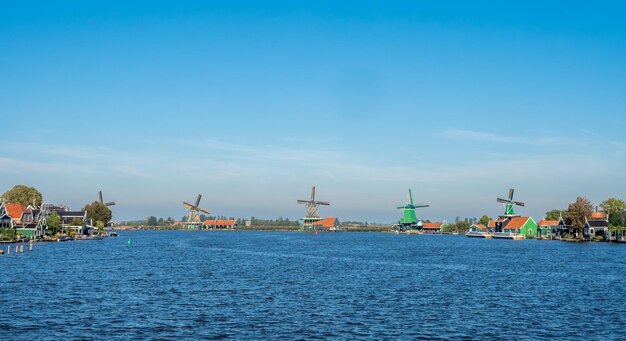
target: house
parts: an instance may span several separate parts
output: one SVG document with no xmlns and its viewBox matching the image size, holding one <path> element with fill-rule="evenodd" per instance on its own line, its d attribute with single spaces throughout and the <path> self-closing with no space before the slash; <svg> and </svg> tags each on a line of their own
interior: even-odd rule
<svg viewBox="0 0 626 341">
<path fill-rule="evenodd" d="M 39 219 L 43 216 L 41 210 L 37 209 L 34 210 L 29 208 L 24 205 L 17 203 L 2 203 L 0 210 L 0 224 L 6 228 L 11 228 L 15 229 L 16 233 L 22 235 L 30 237 L 40 237 L 44 235 L 45 231 L 45 219 Z"/>
<path fill-rule="evenodd" d="M 475 232 L 487 232 L 488 230 L 488 228 L 482 224 L 478 223 L 474 223 L 476 224 L 472 224 L 469 228 L 470 231 Z"/>
<path fill-rule="evenodd" d="M 549 237 L 557 235 L 559 227 L 559 220 L 553 220 L 541 219 L 537 224 L 537 237 Z"/>
<path fill-rule="evenodd" d="M 608 213 L 604 212 L 592 212 L 590 216 L 585 219 L 585 223 L 583 227 L 583 235 L 585 239 L 588 239 L 598 237 L 607 237 L 609 234 L 609 226 Z"/>
<path fill-rule="evenodd" d="M 55 212 L 59 215 L 61 223 L 61 234 L 67 234 L 68 232 L 72 232 L 76 234 L 87 234 L 86 224 L 87 220 L 87 213 L 84 211 L 71 211 L 65 207 L 61 209 L 56 209 L 50 210 Z"/>
<path fill-rule="evenodd" d="M 502 228 L 502 232 L 514 235 L 522 235 L 526 237 L 537 236 L 537 223 L 530 217 L 515 216 L 505 220 L 501 223 Z"/>
<path fill-rule="evenodd" d="M 8 213 L 6 209 L 6 205 L 4 202 L 0 204 L 0 229 L 7 229 L 12 228 L 12 220 Z"/>
<path fill-rule="evenodd" d="M 335 217 L 327 217 L 317 221 L 313 224 L 316 229 L 334 231 L 340 228 L 340 224 L 339 220 Z"/>
<path fill-rule="evenodd" d="M 212 220 L 205 220 L 203 223 L 203 228 L 233 228 L 237 226 L 237 224 L 236 220 L 232 219 L 214 219 Z"/>
<path fill-rule="evenodd" d="M 422 225 L 422 230 L 426 233 L 441 233 L 441 229 L 445 226 L 444 223 L 438 222 L 423 222 Z"/>
</svg>

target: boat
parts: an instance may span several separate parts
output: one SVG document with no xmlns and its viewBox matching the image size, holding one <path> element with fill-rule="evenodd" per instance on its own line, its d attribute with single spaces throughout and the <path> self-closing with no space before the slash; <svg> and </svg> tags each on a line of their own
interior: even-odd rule
<svg viewBox="0 0 626 341">
<path fill-rule="evenodd" d="M 465 234 L 466 237 L 479 238 L 492 238 L 492 235 L 486 232 L 474 231 L 470 231 Z"/>
<path fill-rule="evenodd" d="M 57 238 L 57 242 L 73 241 L 74 239 L 74 238 L 67 236 L 60 236 L 58 237 Z"/>
<path fill-rule="evenodd" d="M 525 239 L 523 235 L 513 234 L 501 232 L 497 232 L 492 235 L 493 238 L 501 239 L 505 239 L 520 240 Z"/>
</svg>

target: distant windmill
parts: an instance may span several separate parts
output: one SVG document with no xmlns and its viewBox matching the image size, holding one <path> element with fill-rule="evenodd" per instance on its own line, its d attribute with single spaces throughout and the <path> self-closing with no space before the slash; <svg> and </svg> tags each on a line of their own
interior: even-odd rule
<svg viewBox="0 0 626 341">
<path fill-rule="evenodd" d="M 327 206 L 330 205 L 330 202 L 324 201 L 316 201 L 315 196 L 316 190 L 314 185 L 311 190 L 311 195 L 310 200 L 297 200 L 297 204 L 306 204 L 306 215 L 304 219 L 303 227 L 308 228 L 313 227 L 314 223 L 320 219 L 318 211 L 318 206 L 323 205 Z"/>
<path fill-rule="evenodd" d="M 409 228 L 417 228 L 419 221 L 416 216 L 415 209 L 420 208 L 429 207 L 429 204 L 414 204 L 412 196 L 412 192 L 409 188 L 408 195 L 407 204 L 404 206 L 400 206 L 396 209 L 403 209 L 403 218 L 399 222 L 399 227 L 403 230 Z"/>
<path fill-rule="evenodd" d="M 184 201 L 183 200 L 183 205 L 189 209 L 188 215 L 186 223 L 188 228 L 197 227 L 202 225 L 199 212 L 203 212 L 209 215 L 209 211 L 206 210 L 199 207 L 200 202 L 202 195 L 198 193 L 197 199 L 194 206 L 192 205 Z"/>
<path fill-rule="evenodd" d="M 513 200 L 514 190 L 515 189 L 510 189 L 509 192 L 508 199 L 497 198 L 497 202 L 502 203 L 504 204 L 505 208 L 505 212 L 503 216 L 501 217 L 512 217 L 516 216 L 515 212 L 514 211 L 514 207 L 515 205 L 523 207 L 524 203 L 523 202 L 515 201 Z"/>
<path fill-rule="evenodd" d="M 104 202 L 103 199 L 102 191 L 99 191 L 98 194 L 98 199 L 99 203 L 100 203 L 106 206 L 111 206 L 115 205 L 115 202 Z"/>
</svg>

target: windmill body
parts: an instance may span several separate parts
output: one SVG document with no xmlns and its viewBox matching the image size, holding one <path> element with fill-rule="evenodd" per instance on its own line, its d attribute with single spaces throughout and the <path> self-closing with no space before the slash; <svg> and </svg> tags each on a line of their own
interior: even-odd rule
<svg viewBox="0 0 626 341">
<path fill-rule="evenodd" d="M 197 199 L 194 205 L 183 201 L 183 206 L 188 207 L 188 212 L 187 219 L 185 224 L 188 229 L 201 229 L 203 223 L 200 218 L 201 211 L 209 215 L 209 211 L 199 207 L 200 202 L 202 195 L 198 193 Z"/>
<path fill-rule="evenodd" d="M 99 191 L 98 194 L 98 201 L 99 203 L 104 205 L 107 207 L 115 205 L 115 203 L 114 201 L 108 202 L 104 202 L 103 197 L 102 191 Z M 107 225 L 111 224 L 111 222 L 105 222 L 105 225 Z"/>
<path fill-rule="evenodd" d="M 318 207 L 321 205 L 326 206 L 330 205 L 330 203 L 326 201 L 315 201 L 315 186 L 313 186 L 311 190 L 311 195 L 310 200 L 297 200 L 297 204 L 304 204 L 306 207 L 306 214 L 303 220 L 303 229 L 315 229 L 316 223 L 323 219 L 319 215 Z"/>
<path fill-rule="evenodd" d="M 426 204 L 414 204 L 412 196 L 412 192 L 410 188 L 408 191 L 408 199 L 406 205 L 397 207 L 397 209 L 403 209 L 403 216 L 397 225 L 400 230 L 415 229 L 419 227 L 421 221 L 417 217 L 415 210 L 418 208 L 430 207 Z"/>
</svg>

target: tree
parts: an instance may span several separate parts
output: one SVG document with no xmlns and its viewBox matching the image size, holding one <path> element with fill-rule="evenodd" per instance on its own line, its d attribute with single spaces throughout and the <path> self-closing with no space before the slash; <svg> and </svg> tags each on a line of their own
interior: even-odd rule
<svg viewBox="0 0 626 341">
<path fill-rule="evenodd" d="M 559 220 L 559 219 L 565 212 L 561 210 L 554 209 L 547 212 L 546 213 L 546 220 Z"/>
<path fill-rule="evenodd" d="M 55 235 L 59 230 L 61 226 L 61 221 L 60 217 L 56 211 L 52 211 L 48 216 L 46 220 L 46 224 L 47 228 L 51 235 Z"/>
<path fill-rule="evenodd" d="M 5 192 L 2 196 L 2 201 L 13 203 L 18 203 L 26 206 L 31 205 L 39 206 L 42 204 L 43 200 L 41 193 L 33 187 L 22 185 L 16 185 L 11 189 Z"/>
<path fill-rule="evenodd" d="M 151 226 L 156 226 L 157 224 L 157 218 L 154 216 L 149 216 L 146 220 L 146 225 Z"/>
<path fill-rule="evenodd" d="M 601 202 L 599 206 L 608 214 L 609 218 L 609 224 L 614 227 L 619 226 L 624 226 L 626 213 L 624 210 L 626 208 L 626 204 L 623 200 L 616 198 L 609 198 Z"/>
<path fill-rule="evenodd" d="M 577 197 L 576 201 L 569 204 L 567 211 L 567 216 L 571 221 L 571 225 L 573 229 L 578 230 L 582 230 L 584 226 L 586 218 L 593 212 L 593 206 L 591 202 L 587 198 L 583 197 Z M 580 236 L 582 237 L 582 233 Z"/>
<path fill-rule="evenodd" d="M 455 225 L 455 232 L 460 233 L 464 233 L 468 231 L 470 226 L 470 224 L 466 221 L 458 221 Z"/>
<path fill-rule="evenodd" d="M 486 226 L 487 226 L 490 220 L 491 220 L 487 215 L 483 215 L 478 222 L 478 223 L 483 225 Z"/>
<path fill-rule="evenodd" d="M 99 221 L 106 225 L 110 221 L 112 217 L 112 213 L 110 209 L 105 205 L 99 201 L 95 201 L 90 204 L 86 205 L 83 209 L 87 214 L 87 219 L 91 219 L 94 225 Z"/>
</svg>

